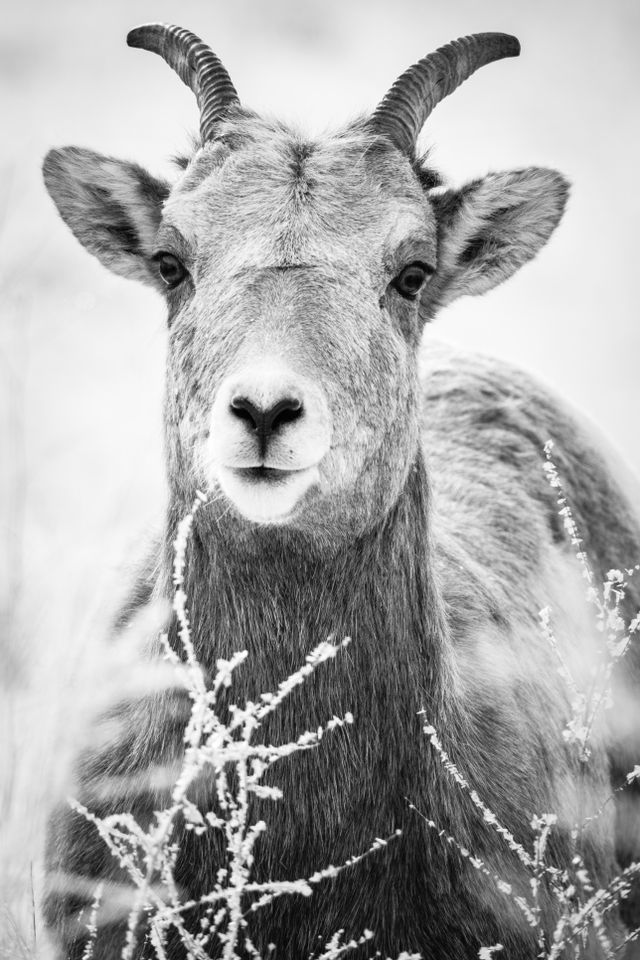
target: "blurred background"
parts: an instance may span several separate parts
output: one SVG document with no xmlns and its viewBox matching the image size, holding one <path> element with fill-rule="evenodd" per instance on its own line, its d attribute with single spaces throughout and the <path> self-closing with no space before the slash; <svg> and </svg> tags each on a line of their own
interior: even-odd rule
<svg viewBox="0 0 640 960">
<path fill-rule="evenodd" d="M 161 517 L 163 496 L 161 422 L 165 333 L 163 303 L 155 293 L 110 274 L 80 247 L 59 218 L 41 183 L 40 163 L 49 146 L 76 144 L 136 160 L 157 174 L 173 175 L 167 158 L 185 148 L 199 121 L 194 97 L 158 57 L 125 47 L 127 30 L 150 19 L 176 22 L 198 33 L 223 58 L 244 103 L 321 132 L 375 106 L 397 75 L 427 52 L 457 36 L 486 29 L 515 33 L 522 42 L 522 58 L 486 67 L 435 110 L 422 137 L 436 167 L 456 185 L 492 170 L 536 164 L 557 167 L 574 184 L 566 219 L 538 259 L 506 284 L 482 298 L 461 300 L 443 313 L 427 335 L 434 334 L 524 365 L 587 413 L 635 469 L 640 472 L 638 277 L 636 240 L 640 218 L 640 193 L 634 185 L 640 165 L 640 127 L 638 121 L 640 6 L 633 0 L 542 0 L 527 4 L 504 0 L 208 0 L 112 0 L 107 4 L 78 0 L 24 0 L 5 6 L 0 29 L 0 73 L 3 131 L 0 137 L 0 646 L 4 667 L 0 851 L 0 928 L 13 929 L 17 938 L 0 946 L 0 956 L 28 956 L 39 936 L 31 902 L 38 897 L 37 864 L 43 812 L 65 777 L 63 731 L 69 729 L 69 707 L 82 685 L 80 664 L 98 640 L 122 565 L 136 558 L 147 528 Z"/>
</svg>

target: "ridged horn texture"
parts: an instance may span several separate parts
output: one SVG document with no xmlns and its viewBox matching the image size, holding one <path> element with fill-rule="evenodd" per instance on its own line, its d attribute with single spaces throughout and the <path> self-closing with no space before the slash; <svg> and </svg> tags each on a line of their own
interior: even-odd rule
<svg viewBox="0 0 640 960">
<path fill-rule="evenodd" d="M 369 120 L 369 124 L 374 130 L 390 139 L 402 152 L 409 154 L 413 152 L 419 134 L 427 118 L 438 103 L 452 92 L 479 68 L 491 62 L 508 57 L 518 56 L 520 52 L 520 42 L 513 36 L 500 33 L 480 33 L 454 40 L 430 54 L 412 66 L 400 76 L 380 103 Z"/>
<path fill-rule="evenodd" d="M 127 34 L 127 42 L 129 46 L 148 50 L 161 56 L 195 94 L 200 112 L 200 130 L 203 143 L 215 138 L 216 127 L 224 117 L 230 105 L 239 102 L 239 97 L 226 70 L 217 56 L 199 37 L 187 30 L 174 25 L 151 23 L 136 27 Z"/>
</svg>

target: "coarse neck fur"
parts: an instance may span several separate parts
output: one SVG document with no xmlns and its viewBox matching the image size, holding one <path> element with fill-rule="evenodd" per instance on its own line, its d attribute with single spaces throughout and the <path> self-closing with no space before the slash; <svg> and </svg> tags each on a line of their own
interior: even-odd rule
<svg viewBox="0 0 640 960">
<path fill-rule="evenodd" d="M 396 505 L 372 530 L 328 553 L 306 539 L 283 530 L 258 528 L 244 537 L 228 536 L 223 521 L 208 520 L 205 506 L 197 515 L 184 579 L 196 655 L 206 670 L 214 672 L 216 659 L 247 648 L 249 660 L 235 672 L 229 700 L 241 704 L 271 690 L 301 666 L 306 655 L 323 640 L 351 638 L 349 646 L 334 660 L 319 666 L 268 719 L 256 737 L 266 743 L 284 744 L 350 710 L 355 723 L 324 738 L 318 748 L 278 761 L 268 778 L 283 790 L 283 799 L 255 810 L 270 824 L 253 867 L 256 879 L 289 879 L 305 876 L 328 864 L 338 864 L 368 849 L 375 838 L 403 829 L 403 838 L 363 862 L 351 878 L 348 872 L 328 891 L 318 891 L 309 904 L 290 897 L 257 914 L 250 927 L 255 943 L 270 942 L 281 927 L 292 939 L 280 944 L 283 957 L 309 955 L 319 935 L 328 935 L 349 922 L 355 936 L 376 903 L 391 902 L 376 921 L 376 945 L 393 951 L 404 933 L 410 946 L 421 946 L 433 921 L 423 904 L 439 902 L 451 883 L 448 869 L 427 871 L 428 861 L 445 863 L 449 856 L 407 802 L 430 796 L 429 811 L 447 824 L 452 816 L 449 789 L 423 738 L 420 709 L 449 729 L 457 724 L 451 690 L 444 617 L 437 585 L 432 579 L 428 486 L 425 465 L 419 453 Z M 204 853 L 195 840 L 184 847 L 184 883 L 193 881 L 192 863 L 217 863 L 216 850 Z M 198 897 L 213 879 L 199 873 L 188 895 Z"/>
<path fill-rule="evenodd" d="M 214 670 L 216 660 L 247 648 L 249 661 L 237 677 L 242 695 L 253 697 L 273 689 L 304 662 L 305 656 L 322 641 L 350 637 L 353 642 L 337 663 L 320 670 L 313 697 L 302 695 L 309 703 L 308 723 L 324 722 L 327 708 L 336 713 L 352 710 L 360 688 L 369 702 L 377 695 L 410 699 L 414 705 L 440 709 L 442 674 L 445 668 L 443 648 L 444 619 L 437 586 L 431 579 L 431 546 L 428 529 L 429 499 L 425 464 L 419 453 L 396 505 L 369 531 L 355 539 L 343 539 L 329 548 L 298 532 L 279 527 L 244 527 L 239 535 L 237 525 L 225 524 L 225 517 L 208 517 L 206 505 L 196 516 L 185 576 L 185 589 L 193 623 L 193 640 L 198 660 L 206 670 Z M 173 537 L 168 538 L 166 565 L 171 570 Z M 175 505 L 171 512 L 175 524 L 184 508 Z M 417 661 L 424 669 L 415 671 Z"/>
</svg>

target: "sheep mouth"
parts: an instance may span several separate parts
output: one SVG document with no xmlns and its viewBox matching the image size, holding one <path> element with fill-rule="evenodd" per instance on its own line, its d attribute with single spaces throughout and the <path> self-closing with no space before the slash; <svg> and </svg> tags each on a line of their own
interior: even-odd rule
<svg viewBox="0 0 640 960">
<path fill-rule="evenodd" d="M 263 465 L 261 466 L 234 468 L 234 473 L 241 479 L 249 483 L 260 483 L 277 484 L 286 480 L 293 474 L 299 471 L 268 467 Z"/>
<path fill-rule="evenodd" d="M 263 466 L 224 468 L 218 468 L 217 479 L 223 493 L 246 519 L 263 524 L 286 522 L 298 512 L 307 498 L 319 484 L 319 471 L 317 466 L 287 470 Z"/>
</svg>

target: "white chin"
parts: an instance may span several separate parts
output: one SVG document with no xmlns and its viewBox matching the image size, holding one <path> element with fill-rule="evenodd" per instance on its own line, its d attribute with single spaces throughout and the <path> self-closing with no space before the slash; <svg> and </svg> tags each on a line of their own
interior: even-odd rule
<svg viewBox="0 0 640 960">
<path fill-rule="evenodd" d="M 285 522 L 290 516 L 309 489 L 318 482 L 318 469 L 316 465 L 302 470 L 269 474 L 264 478 L 254 475 L 248 471 L 219 466 L 216 472 L 220 487 L 225 495 L 245 518 L 257 523 L 272 524 Z"/>
</svg>

